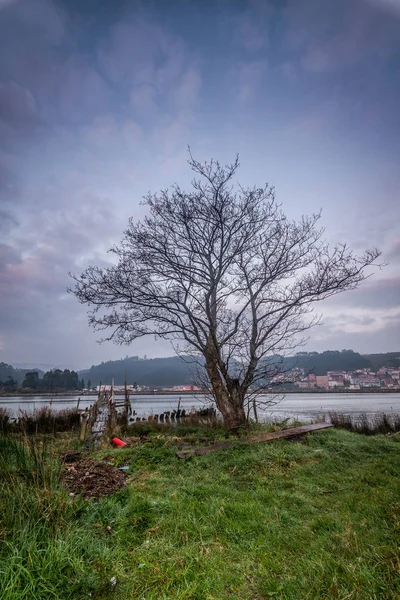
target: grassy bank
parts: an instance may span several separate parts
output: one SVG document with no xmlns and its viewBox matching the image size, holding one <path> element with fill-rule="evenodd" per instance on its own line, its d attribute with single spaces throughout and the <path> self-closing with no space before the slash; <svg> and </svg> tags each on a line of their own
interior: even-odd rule
<svg viewBox="0 0 400 600">
<path fill-rule="evenodd" d="M 149 442 L 118 450 L 109 448 L 95 455 L 117 465 L 129 465 L 128 487 L 95 503 L 70 496 L 60 487 L 59 464 L 53 457 L 54 449 L 42 445 L 22 448 L 16 441 L 3 438 L 0 448 L 0 595 L 1 599 L 102 598 L 157 600 L 161 599 L 222 600 L 279 598 L 284 599 L 394 599 L 400 597 L 400 436 L 366 436 L 346 431 L 332 430 L 308 436 L 299 442 L 279 442 L 250 446 L 238 445 L 230 450 L 184 460 L 176 459 L 175 452 L 182 442 L 176 429 L 169 434 L 152 434 Z M 223 432 L 186 429 L 186 444 L 191 439 L 223 436 Z M 116 586 L 109 581 L 115 576 Z"/>
<path fill-rule="evenodd" d="M 9 410 L 0 406 L 0 434 L 17 434 L 27 436 L 42 434 L 56 434 L 62 432 L 70 432 L 78 429 L 80 424 L 80 415 L 77 408 L 72 408 L 61 410 L 55 410 L 49 406 L 43 406 L 36 410 L 30 411 L 20 410 L 17 417 L 13 419 Z"/>
<path fill-rule="evenodd" d="M 392 434 L 400 432 L 400 415 L 393 413 L 384 413 L 368 414 L 364 413 L 356 414 L 347 414 L 335 412 L 329 412 L 329 422 L 338 428 L 359 433 L 366 435 L 375 435 L 379 433 L 385 434 Z"/>
</svg>

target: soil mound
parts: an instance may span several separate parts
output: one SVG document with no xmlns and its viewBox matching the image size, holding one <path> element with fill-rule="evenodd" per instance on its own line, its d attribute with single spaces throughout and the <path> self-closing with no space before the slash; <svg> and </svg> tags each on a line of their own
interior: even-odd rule
<svg viewBox="0 0 400 600">
<path fill-rule="evenodd" d="M 60 458 L 64 463 L 62 479 L 64 485 L 70 494 L 76 495 L 81 494 L 84 499 L 88 499 L 92 498 L 97 500 L 104 496 L 112 494 L 122 489 L 126 484 L 127 474 L 110 464 L 105 460 L 99 461 L 86 457 L 78 455 L 74 456 L 68 455 Z"/>
</svg>

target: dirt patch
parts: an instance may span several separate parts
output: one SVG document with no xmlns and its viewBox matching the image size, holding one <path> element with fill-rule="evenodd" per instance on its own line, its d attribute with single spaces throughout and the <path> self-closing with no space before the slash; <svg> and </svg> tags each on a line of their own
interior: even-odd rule
<svg viewBox="0 0 400 600">
<path fill-rule="evenodd" d="M 122 437 L 128 446 L 132 446 L 142 444 L 150 443 L 155 440 L 159 441 L 160 440 L 164 441 L 166 445 L 172 445 L 179 444 L 192 445 L 202 443 L 214 443 L 217 438 L 215 437 L 193 437 L 179 436 L 175 436 L 160 434 L 152 437 L 144 436 L 137 437 L 137 436 Z"/>
<path fill-rule="evenodd" d="M 74 461 L 68 461 L 64 466 L 62 478 L 63 484 L 71 495 L 76 495 L 81 494 L 84 499 L 88 499 L 92 498 L 97 500 L 104 496 L 112 494 L 122 489 L 126 484 L 127 474 L 104 460 L 99 462 L 86 457 L 77 457 Z"/>
<path fill-rule="evenodd" d="M 135 436 L 131 436 L 129 437 L 123 437 L 123 441 L 129 446 L 145 443 L 147 443 L 151 442 L 151 438 L 144 436 L 137 437 Z"/>
</svg>

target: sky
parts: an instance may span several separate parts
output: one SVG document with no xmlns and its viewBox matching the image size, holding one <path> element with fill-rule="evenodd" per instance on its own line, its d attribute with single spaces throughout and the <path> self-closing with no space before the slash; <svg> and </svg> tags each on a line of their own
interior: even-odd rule
<svg viewBox="0 0 400 600">
<path fill-rule="evenodd" d="M 79 274 L 88 264 L 105 265 L 109 259 L 107 249 L 120 241 L 130 216 L 140 219 L 145 210 L 141 202 L 143 194 L 178 183 L 188 188 L 192 175 L 187 164 L 187 144 L 197 159 L 216 158 L 225 163 L 240 155 L 239 181 L 245 185 L 274 184 L 277 198 L 291 219 L 323 209 L 321 222 L 331 242 L 346 242 L 357 252 L 377 246 L 388 266 L 377 270 L 358 290 L 340 295 L 318 306 L 324 322 L 310 334 L 307 350 L 345 349 L 366 352 L 400 351 L 400 0 L 176 0 L 166 1 L 81 0 L 0 0 L 0 360 L 12 364 L 39 364 L 77 368 L 128 355 L 166 356 L 174 353 L 168 342 L 142 338 L 127 348 L 98 342 L 100 337 L 88 327 L 85 307 L 67 292 L 70 271 Z"/>
</svg>

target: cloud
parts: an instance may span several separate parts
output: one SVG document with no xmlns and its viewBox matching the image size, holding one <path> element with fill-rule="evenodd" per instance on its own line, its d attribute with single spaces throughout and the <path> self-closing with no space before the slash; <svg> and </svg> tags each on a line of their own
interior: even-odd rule
<svg viewBox="0 0 400 600">
<path fill-rule="evenodd" d="M 283 12 L 286 25 L 285 40 L 288 46 L 300 53 L 301 64 L 306 71 L 317 74 L 333 73 L 339 70 L 354 68 L 360 61 L 370 60 L 371 66 L 375 62 L 380 63 L 393 53 L 397 45 L 398 35 L 398 23 L 390 21 L 386 12 L 379 9 L 378 2 L 370 2 L 366 0 L 352 0 L 348 2 L 322 3 L 318 0 L 308 0 L 302 3 L 289 2 Z"/>
<path fill-rule="evenodd" d="M 323 323 L 322 328 L 326 331 L 333 333 L 339 332 L 346 333 L 369 333 L 378 332 L 387 326 L 388 319 L 394 322 L 400 321 L 400 312 L 397 306 L 386 311 L 379 308 L 373 310 L 356 307 L 356 309 L 348 307 L 344 309 L 347 312 L 337 312 L 333 315 L 328 315 L 323 318 Z"/>
<path fill-rule="evenodd" d="M 321 303 L 318 309 L 322 314 L 322 324 L 316 328 L 312 330 L 308 347 L 321 350 L 329 348 L 334 349 L 349 347 L 362 352 L 379 352 L 394 351 L 399 349 L 400 332 L 400 279 L 396 273 L 396 276 L 377 279 L 370 279 L 364 282 L 355 290 L 340 294 Z"/>
<path fill-rule="evenodd" d="M 2 208 L 0 208 L 0 233 L 5 233 L 9 231 L 11 227 L 16 226 L 18 223 L 15 217 L 8 211 Z"/>
<path fill-rule="evenodd" d="M 241 7 L 237 6 L 237 10 L 226 11 L 220 21 L 222 32 L 239 47 L 250 54 L 257 54 L 269 48 L 270 44 L 270 37 L 269 30 L 271 22 L 275 12 L 274 5 L 270 2 L 265 2 L 261 0 L 250 0 Z"/>
<path fill-rule="evenodd" d="M 182 72 L 184 61 L 183 42 L 179 37 L 171 34 L 165 29 L 140 17 L 131 16 L 114 25 L 108 38 L 103 43 L 99 51 L 99 59 L 101 67 L 106 76 L 115 83 L 129 91 L 133 86 L 152 85 L 161 92 L 178 80 Z"/>
<path fill-rule="evenodd" d="M 15 199 L 17 182 L 18 179 L 16 175 L 16 161 L 14 157 L 8 153 L 2 152 L 0 150 L 0 202 L 2 198 L 4 200 L 9 199 L 14 196 Z"/>
<path fill-rule="evenodd" d="M 337 327 L 331 328 L 327 325 L 323 325 L 311 334 L 309 343 L 307 344 L 308 350 L 313 350 L 322 351 L 328 349 L 339 350 L 344 347 L 349 348 L 362 353 L 399 351 L 400 327 L 400 319 L 398 316 L 378 329 L 374 328 L 365 328 L 362 330 L 355 330 L 349 331 L 349 329 Z"/>
<path fill-rule="evenodd" d="M 7 13 L 7 20 L 0 22 L 0 36 L 8 52 L 0 54 L 0 78 L 8 88 L 2 92 L 8 102 L 8 118 L 33 119 L 39 112 L 41 120 L 49 126 L 60 125 L 60 122 L 79 122 L 92 115 L 107 110 L 112 97 L 112 89 L 100 75 L 89 51 L 80 51 L 73 34 L 73 22 L 61 5 L 49 0 L 24 0 Z"/>
<path fill-rule="evenodd" d="M 69 37 L 70 33 L 69 21 L 67 15 L 60 5 L 52 0 L 12 0 L 7 3 L 13 6 L 8 16 L 18 22 L 28 30 L 35 32 L 36 36 L 43 36 L 46 41 L 52 44 L 58 44 L 64 41 Z"/>
<path fill-rule="evenodd" d="M 0 243 L 0 266 L 3 270 L 6 265 L 10 265 L 17 264 L 21 262 L 20 254 L 16 249 L 11 246 L 7 244 Z"/>
<path fill-rule="evenodd" d="M 400 239 L 398 238 L 394 240 L 393 241 L 392 245 L 388 253 L 388 258 L 390 261 L 397 262 L 395 263 L 400 262 Z"/>
<path fill-rule="evenodd" d="M 147 114 L 153 115 L 158 112 L 161 96 L 158 89 L 153 84 L 143 83 L 134 87 L 130 93 L 130 97 L 132 105 L 136 113 L 140 115 Z"/>
<path fill-rule="evenodd" d="M 238 18 L 234 33 L 238 38 L 239 42 L 248 52 L 253 53 L 266 49 L 269 45 L 269 36 L 267 26 L 266 19 L 258 20 L 260 19 L 254 19 L 254 13 L 250 14 L 248 13 Z"/>
<path fill-rule="evenodd" d="M 18 4 L 16 3 L 20 1 L 18 0 L 0 0 L 0 10 L 4 9 L 7 7 L 12 5 L 13 4 Z"/>
<path fill-rule="evenodd" d="M 142 16 L 128 14 L 126 18 L 113 26 L 108 37 L 102 44 L 98 52 L 100 72 L 126 93 L 130 100 L 134 119 L 147 118 L 149 124 L 160 118 L 162 114 L 172 114 L 177 110 L 190 114 L 197 104 L 201 86 L 200 66 L 185 51 L 185 45 L 180 36 L 172 34 L 164 27 Z"/>
<path fill-rule="evenodd" d="M 400 4 L 399 0 L 364 0 L 370 3 L 373 7 L 379 10 L 387 11 L 396 17 L 400 17 Z"/>
<path fill-rule="evenodd" d="M 113 210 L 110 198 L 93 195 L 81 188 L 76 190 L 71 198 L 73 210 L 68 210 L 66 201 L 60 202 L 58 211 L 46 209 L 36 213 L 26 214 L 15 235 L 13 243 L 0 243 L 0 287 L 2 291 L 0 306 L 0 336 L 2 340 L 2 354 L 0 360 L 13 361 L 19 357 L 23 360 L 46 360 L 81 367 L 100 360 L 105 355 L 118 358 L 123 352 L 111 344 L 100 347 L 95 342 L 102 336 L 96 335 L 87 327 L 86 309 L 78 304 L 74 297 L 66 294 L 66 287 L 73 284 L 68 275 L 68 270 L 78 273 L 91 262 L 104 267 L 114 258 L 105 251 L 121 237 L 124 225 Z M 152 345 L 151 341 L 140 344 L 139 352 L 147 352 Z M 62 182 L 54 182 L 55 189 L 62 188 Z M 48 190 L 49 197 L 54 195 Z"/>
<path fill-rule="evenodd" d="M 184 71 L 176 88 L 171 91 L 171 99 L 176 107 L 181 110 L 188 110 L 192 109 L 197 105 L 202 82 L 199 68 L 193 64 L 189 66 Z"/>
<path fill-rule="evenodd" d="M 263 78 L 267 70 L 268 64 L 266 60 L 255 60 L 251 61 L 239 63 L 231 72 L 230 75 L 231 87 L 233 92 L 233 96 L 236 101 L 243 104 L 254 100 L 261 86 Z"/>
<path fill-rule="evenodd" d="M 374 277 L 363 282 L 357 289 L 337 295 L 323 302 L 321 306 L 324 313 L 337 319 L 338 314 L 343 314 L 343 307 L 347 308 L 346 314 L 350 314 L 358 318 L 361 316 L 375 318 L 381 321 L 383 317 L 400 306 L 400 278 L 397 274 L 392 277 L 383 277 L 378 279 L 375 273 Z"/>
<path fill-rule="evenodd" d="M 349 306 L 355 306 L 364 308 L 372 308 L 376 307 L 383 308 L 388 308 L 398 307 L 400 303 L 400 276 L 384 278 L 374 281 L 367 281 L 356 290 L 348 293 L 346 298 L 343 298 Z"/>
<path fill-rule="evenodd" d="M 61 340 L 67 323 L 69 329 L 74 330 L 77 326 L 82 327 L 85 311 L 79 311 L 77 304 L 70 298 L 66 299 L 66 288 L 69 283 L 68 271 L 79 272 L 92 260 L 99 264 L 105 264 L 107 248 L 111 246 L 116 237 L 121 235 L 122 226 L 110 208 L 110 199 L 99 197 L 90 197 L 87 192 L 78 192 L 79 206 L 76 202 L 73 211 L 69 211 L 64 207 L 56 212 L 46 209 L 37 214 L 27 214 L 14 235 L 13 244 L 0 244 L 0 286 L 2 293 L 0 308 L 0 332 L 3 337 L 5 350 L 10 350 L 30 336 L 40 335 L 47 339 L 47 343 L 56 343 L 54 336 L 57 331 Z"/>
<path fill-rule="evenodd" d="M 36 102 L 32 93 L 27 89 L 11 81 L 0 82 L 0 135 L 4 144 L 24 141 L 32 138 L 38 134 L 43 125 L 38 113 Z"/>
<path fill-rule="evenodd" d="M 280 71 L 282 74 L 283 78 L 287 81 L 291 83 L 296 82 L 299 80 L 299 76 L 296 67 L 293 63 L 289 62 L 284 62 L 280 67 Z"/>
<path fill-rule="evenodd" d="M 85 310 L 66 294 L 69 269 L 78 272 L 88 263 L 107 264 L 106 248 L 118 241 L 129 217 L 141 218 L 144 210 L 139 203 L 144 193 L 178 182 L 185 188 L 192 174 L 186 168 L 186 145 L 190 143 L 196 156 L 230 159 L 240 150 L 243 167 L 240 176 L 252 183 L 271 177 L 290 212 L 326 207 L 328 229 L 339 230 L 340 238 L 361 245 L 380 244 L 393 265 L 383 272 L 384 281 L 375 288 L 368 281 L 361 290 L 325 306 L 327 318 L 338 316 L 339 330 L 331 321 L 328 340 L 344 335 L 340 348 L 348 345 L 346 335 L 367 336 L 369 328 L 380 334 L 387 325 L 381 311 L 396 324 L 394 312 L 397 284 L 392 282 L 398 249 L 395 219 L 399 188 L 396 159 L 398 113 L 394 91 L 397 83 L 395 70 L 388 76 L 397 41 L 398 20 L 364 0 L 323 4 L 318 0 L 275 2 L 221 3 L 209 13 L 201 8 L 202 20 L 189 16 L 199 12 L 184 8 L 180 14 L 169 10 L 166 19 L 163 4 L 118 3 L 118 8 L 93 10 L 84 3 L 46 0 L 22 0 L 1 6 L 0 37 L 5 51 L 0 54 L 0 222 L 1 235 L 0 260 L 0 328 L 4 360 L 25 352 L 24 360 L 58 354 L 57 363 L 72 355 L 78 364 L 121 354 L 111 346 L 98 348 L 86 323 Z M 158 353 L 151 340 L 139 342 L 132 352 Z M 377 32 L 371 27 L 376 15 Z"/>
</svg>

